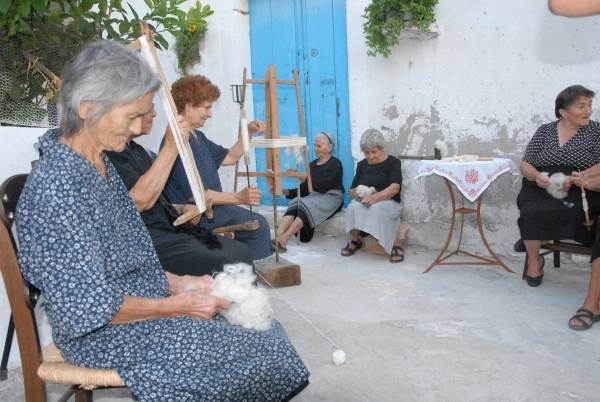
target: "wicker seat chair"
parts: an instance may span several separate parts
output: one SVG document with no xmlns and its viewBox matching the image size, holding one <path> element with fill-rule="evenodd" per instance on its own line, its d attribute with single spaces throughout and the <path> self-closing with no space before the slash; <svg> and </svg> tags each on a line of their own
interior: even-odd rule
<svg viewBox="0 0 600 402">
<path fill-rule="evenodd" d="M 59 402 L 67 401 L 74 393 L 76 402 L 92 401 L 94 388 L 125 387 L 123 381 L 115 370 L 105 370 L 91 369 L 75 366 L 64 361 L 57 348 L 52 343 L 42 350 L 34 310 L 40 291 L 25 281 L 21 274 L 16 255 L 16 244 L 12 230 L 16 206 L 27 176 L 23 174 L 10 177 L 0 186 L 0 269 L 4 282 L 12 314 L 11 319 L 16 330 L 21 359 L 26 402 L 45 402 L 47 399 L 45 383 L 52 382 L 71 386 L 65 395 L 60 398 Z M 9 332 L 13 332 L 9 325 Z"/>
</svg>

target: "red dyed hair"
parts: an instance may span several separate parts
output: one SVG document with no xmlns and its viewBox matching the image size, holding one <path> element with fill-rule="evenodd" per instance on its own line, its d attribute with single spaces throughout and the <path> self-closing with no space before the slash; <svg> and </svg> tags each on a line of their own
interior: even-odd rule
<svg viewBox="0 0 600 402">
<path fill-rule="evenodd" d="M 214 102 L 220 97 L 220 91 L 218 87 L 213 84 L 209 79 L 201 75 L 188 75 L 179 79 L 172 84 L 171 92 L 177 109 L 178 113 L 183 113 L 187 104 L 190 104 L 195 107 L 200 105 L 204 102 Z"/>
</svg>

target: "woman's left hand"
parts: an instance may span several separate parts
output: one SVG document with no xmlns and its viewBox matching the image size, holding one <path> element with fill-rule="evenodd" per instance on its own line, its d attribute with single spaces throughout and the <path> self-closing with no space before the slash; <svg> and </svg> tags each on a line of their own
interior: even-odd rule
<svg viewBox="0 0 600 402">
<path fill-rule="evenodd" d="M 362 197 L 361 203 L 367 207 L 369 207 L 378 201 L 376 196 L 373 194 L 374 195 L 369 195 L 363 198 Z"/>
<path fill-rule="evenodd" d="M 258 132 L 262 132 L 266 130 L 266 126 L 262 121 L 257 119 L 252 121 L 248 123 L 248 132 L 250 136 Z"/>
<path fill-rule="evenodd" d="M 185 275 L 181 276 L 171 275 L 175 277 L 174 280 L 169 280 L 169 286 L 171 294 L 175 296 L 184 292 L 190 291 L 207 290 L 207 291 L 211 290 L 214 282 L 214 279 L 209 275 L 197 276 Z"/>
</svg>

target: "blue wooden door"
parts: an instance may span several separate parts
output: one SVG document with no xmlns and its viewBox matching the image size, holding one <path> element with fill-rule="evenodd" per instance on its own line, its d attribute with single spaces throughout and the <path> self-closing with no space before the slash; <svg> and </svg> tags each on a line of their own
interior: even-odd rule
<svg viewBox="0 0 600 402">
<path fill-rule="evenodd" d="M 344 186 L 349 188 L 354 172 L 354 163 L 351 154 L 351 140 L 348 107 L 348 92 L 345 0 L 249 0 L 252 71 L 252 79 L 263 79 L 269 64 L 276 64 L 278 79 L 292 79 L 292 69 L 297 68 L 299 72 L 309 151 L 311 160 L 316 157 L 312 147 L 314 135 L 321 131 L 327 131 L 335 137 L 336 147 L 334 153 L 344 166 Z M 289 86 L 278 86 L 280 135 L 299 134 L 299 130 L 294 87 Z M 255 117 L 264 119 L 265 107 L 264 87 L 256 84 L 253 88 Z M 283 170 L 298 167 L 296 155 L 282 152 L 281 158 Z M 257 170 L 265 170 L 265 152 L 257 149 Z M 265 180 L 260 179 L 258 184 L 265 195 L 263 202 L 272 203 Z M 283 182 L 284 187 L 292 188 L 296 186 L 295 181 L 289 179 Z"/>
</svg>

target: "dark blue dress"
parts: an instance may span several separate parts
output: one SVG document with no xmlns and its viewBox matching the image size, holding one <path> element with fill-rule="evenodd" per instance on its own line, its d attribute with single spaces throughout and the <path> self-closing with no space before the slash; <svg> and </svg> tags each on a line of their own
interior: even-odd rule
<svg viewBox="0 0 600 402">
<path fill-rule="evenodd" d="M 19 258 L 24 277 L 42 291 L 44 308 L 52 328 L 53 339 L 66 360 L 77 365 L 94 368 L 115 368 L 140 401 L 280 401 L 306 381 L 308 373 L 279 323 L 275 322 L 271 331 L 259 332 L 232 325 L 220 316 L 207 320 L 184 317 L 163 318 L 118 325 L 109 324 L 120 309 L 126 295 L 153 298 L 168 297 L 168 283 L 143 222 L 121 179 L 107 157 L 103 156 L 107 171 L 105 178 L 100 175 L 94 166 L 67 146 L 57 142 L 58 131 L 50 130 L 40 140 L 41 157 L 30 175 L 19 202 L 16 220 L 20 247 Z"/>
<path fill-rule="evenodd" d="M 236 240 L 246 243 L 251 250 L 255 259 L 262 259 L 272 255 L 270 231 L 268 223 L 261 214 L 250 214 L 249 210 L 235 205 L 215 205 L 213 209 L 213 219 L 208 219 L 204 214 L 199 224 L 208 229 L 228 225 L 243 223 L 256 218 L 260 224 L 259 230 L 251 231 L 236 232 Z M 218 173 L 218 170 L 229 150 L 208 139 L 203 132 L 196 130 L 196 135 L 191 135 L 189 141 L 194 156 L 195 162 L 203 182 L 204 188 L 219 192 L 223 192 Z M 188 204 L 192 194 L 181 160 L 178 156 L 164 191 L 172 204 Z"/>
</svg>

